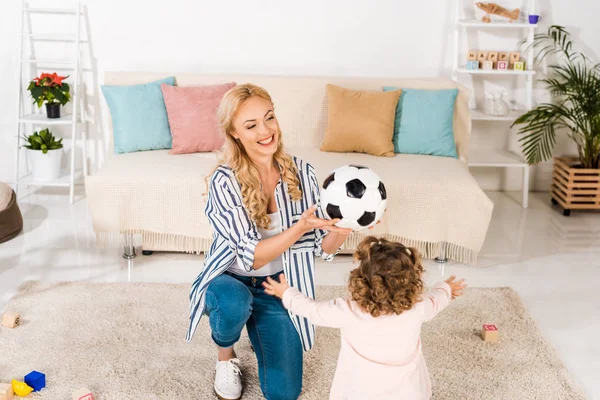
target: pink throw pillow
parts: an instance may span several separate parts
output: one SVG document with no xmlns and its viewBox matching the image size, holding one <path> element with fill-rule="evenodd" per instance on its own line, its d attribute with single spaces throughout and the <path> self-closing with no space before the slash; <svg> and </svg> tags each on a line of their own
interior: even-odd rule
<svg viewBox="0 0 600 400">
<path fill-rule="evenodd" d="M 163 84 L 161 86 L 172 136 L 172 148 L 168 154 L 183 154 L 218 150 L 224 143 L 224 139 L 218 131 L 216 112 L 223 95 L 230 89 L 236 85 L 234 82 L 216 85 L 179 87 Z"/>
</svg>

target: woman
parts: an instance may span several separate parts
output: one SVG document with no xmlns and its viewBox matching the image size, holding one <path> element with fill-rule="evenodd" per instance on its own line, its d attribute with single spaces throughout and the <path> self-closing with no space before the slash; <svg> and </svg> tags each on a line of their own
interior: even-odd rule
<svg viewBox="0 0 600 400">
<path fill-rule="evenodd" d="M 209 185 L 206 214 L 214 230 L 213 243 L 206 254 L 204 268 L 192 285 L 191 293 L 190 326 L 187 337 L 190 341 L 203 313 L 208 315 L 213 339 L 218 348 L 214 389 L 221 400 L 240 399 L 242 391 L 239 364 L 233 346 L 239 339 L 245 325 L 258 360 L 259 378 L 263 394 L 267 400 L 295 400 L 301 392 L 303 350 L 311 349 L 315 336 L 314 326 L 305 319 L 287 312 L 280 300 L 266 294 L 262 285 L 267 277 L 274 277 L 283 272 L 291 286 L 314 299 L 314 257 L 319 256 L 330 261 L 351 231 L 333 226 L 338 221 L 324 219 L 319 207 L 319 185 L 312 166 L 285 153 L 278 123 L 271 98 L 265 89 L 249 84 L 235 86 L 224 95 L 217 113 L 220 129 L 226 136 L 223 161 L 212 174 Z"/>
</svg>

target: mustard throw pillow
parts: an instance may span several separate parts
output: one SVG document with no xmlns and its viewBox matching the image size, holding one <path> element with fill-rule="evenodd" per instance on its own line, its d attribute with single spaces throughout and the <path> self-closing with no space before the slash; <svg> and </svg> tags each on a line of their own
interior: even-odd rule
<svg viewBox="0 0 600 400">
<path fill-rule="evenodd" d="M 365 153 L 377 156 L 394 156 L 393 134 L 396 108 L 402 90 L 397 90 L 385 92 L 351 90 L 329 84 L 327 88 L 328 106 L 328 118 L 324 141 L 321 147 L 321 151 L 340 152 L 354 152 Z"/>
</svg>

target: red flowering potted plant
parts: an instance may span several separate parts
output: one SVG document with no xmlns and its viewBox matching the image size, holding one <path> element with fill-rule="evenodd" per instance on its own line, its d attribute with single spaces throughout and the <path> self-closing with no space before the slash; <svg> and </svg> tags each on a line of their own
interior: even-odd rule
<svg viewBox="0 0 600 400">
<path fill-rule="evenodd" d="M 60 118 L 60 107 L 68 103 L 71 99 L 69 84 L 62 81 L 68 77 L 59 76 L 55 73 L 51 74 L 43 73 L 38 77 L 34 78 L 30 83 L 28 87 L 35 104 L 39 107 L 46 103 L 47 118 Z"/>
</svg>

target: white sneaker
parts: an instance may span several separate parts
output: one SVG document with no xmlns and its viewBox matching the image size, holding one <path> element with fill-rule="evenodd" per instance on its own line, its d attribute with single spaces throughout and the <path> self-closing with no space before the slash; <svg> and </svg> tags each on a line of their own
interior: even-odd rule
<svg viewBox="0 0 600 400">
<path fill-rule="evenodd" d="M 217 361 L 216 366 L 216 371 L 214 389 L 219 399 L 224 400 L 237 400 L 241 398 L 242 388 L 240 364 L 240 359 L 234 358 L 227 361 Z"/>
</svg>

